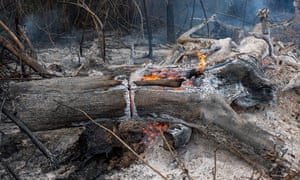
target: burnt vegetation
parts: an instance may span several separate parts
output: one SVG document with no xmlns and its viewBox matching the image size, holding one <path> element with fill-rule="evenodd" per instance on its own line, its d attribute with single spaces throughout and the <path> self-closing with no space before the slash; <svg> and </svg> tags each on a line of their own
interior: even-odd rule
<svg viewBox="0 0 300 180">
<path fill-rule="evenodd" d="M 261 178 L 286 179 L 299 178 L 299 152 L 294 152 L 294 146 L 300 148 L 300 141 L 296 139 L 300 125 L 299 116 L 300 58 L 300 0 L 214 0 L 208 1 L 198 0 L 44 0 L 0 0 L 0 179 L 15 178 L 27 178 L 36 172 L 36 178 L 52 177 L 66 179 L 86 178 L 91 179 L 104 179 L 108 173 L 115 169 L 119 170 L 129 166 L 138 160 L 151 169 L 156 177 L 168 179 L 161 167 L 154 167 L 141 155 L 148 147 L 150 141 L 155 141 L 155 137 L 160 137 L 163 142 L 160 146 L 169 151 L 177 166 L 168 172 L 178 168 L 183 179 L 193 179 L 197 170 L 190 172 L 183 157 L 176 153 L 177 149 L 191 147 L 188 142 L 199 137 L 215 143 L 214 158 L 214 166 L 210 175 L 217 179 L 217 152 L 221 149 L 228 151 L 245 162 L 253 169 L 253 173 L 249 179 Z M 26 162 L 22 167 L 18 167 L 19 161 Z M 288 151 L 286 147 L 292 147 L 292 152 Z"/>
</svg>

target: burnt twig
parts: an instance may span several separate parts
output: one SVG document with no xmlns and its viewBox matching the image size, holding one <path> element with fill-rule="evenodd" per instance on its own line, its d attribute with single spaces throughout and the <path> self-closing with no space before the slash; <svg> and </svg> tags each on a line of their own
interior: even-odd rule
<svg viewBox="0 0 300 180">
<path fill-rule="evenodd" d="M 15 34 L 16 33 L 13 33 L 0 19 L 0 25 L 6 32 L 7 30 L 7 32 L 11 37 L 17 45 L 19 49 L 20 48 L 22 50 L 24 50 L 24 46 L 23 45 Z"/>
<path fill-rule="evenodd" d="M 160 135 L 162 138 L 168 149 L 171 153 L 173 157 L 181 168 L 183 172 L 184 173 L 185 173 L 188 179 L 189 180 L 193 180 L 193 179 L 190 175 L 188 170 L 183 162 L 179 159 L 178 155 L 174 152 L 172 147 L 171 146 L 168 142 L 168 141 L 164 135 L 161 129 L 158 131 L 160 131 Z"/>
<path fill-rule="evenodd" d="M 217 168 L 217 152 L 219 147 L 217 147 L 214 151 L 214 161 L 213 176 L 213 180 L 216 180 Z"/>
<path fill-rule="evenodd" d="M 44 67 L 37 63 L 35 59 L 30 56 L 29 56 L 19 48 L 15 47 L 13 43 L 5 38 L 1 36 L 0 37 L 0 45 L 9 51 L 14 55 L 19 58 L 29 66 L 37 72 L 43 77 L 47 77 L 50 75 Z"/>
<path fill-rule="evenodd" d="M 45 156 L 51 161 L 52 165 L 53 168 L 55 169 L 59 168 L 59 164 L 57 159 L 56 158 L 44 144 L 37 138 L 25 124 L 24 122 L 11 113 L 5 108 L 3 106 L 2 111 L 9 119 L 10 119 L 25 133 L 26 133 L 31 140 Z"/>
<path fill-rule="evenodd" d="M 193 39 L 189 36 L 197 31 L 202 28 L 211 21 L 214 21 L 215 17 L 215 15 L 213 15 L 202 23 L 193 27 L 180 36 L 177 40 L 177 43 L 182 44 L 188 40 L 192 40 Z"/>
</svg>

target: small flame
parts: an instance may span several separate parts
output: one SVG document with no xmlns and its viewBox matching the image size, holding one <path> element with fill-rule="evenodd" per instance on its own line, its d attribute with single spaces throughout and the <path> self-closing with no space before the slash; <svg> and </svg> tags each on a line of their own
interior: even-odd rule
<svg viewBox="0 0 300 180">
<path fill-rule="evenodd" d="M 180 78 L 180 73 L 178 71 L 174 70 L 167 69 L 163 69 L 161 70 L 155 71 L 145 75 L 142 78 L 142 80 L 146 81 L 149 80 L 166 79 L 176 79 Z"/>
<path fill-rule="evenodd" d="M 149 74 L 151 75 L 146 75 L 142 77 L 142 80 L 155 80 L 159 79 L 159 75 L 157 74 Z"/>
<path fill-rule="evenodd" d="M 197 69 L 198 72 L 202 73 L 204 70 L 206 65 L 205 58 L 206 60 L 206 56 L 199 51 L 198 53 L 197 51 L 197 56 L 199 59 L 199 63 Z"/>
<path fill-rule="evenodd" d="M 148 126 L 142 129 L 144 134 L 145 134 L 144 141 L 147 142 L 153 142 L 155 138 L 155 137 L 160 136 L 160 132 L 163 132 L 167 130 L 169 125 L 158 122 L 153 122 L 155 123 L 151 123 L 147 125 Z"/>
</svg>

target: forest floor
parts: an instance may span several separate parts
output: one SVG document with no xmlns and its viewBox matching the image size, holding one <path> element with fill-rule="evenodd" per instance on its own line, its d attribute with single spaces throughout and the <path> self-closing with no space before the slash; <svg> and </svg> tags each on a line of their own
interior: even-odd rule
<svg viewBox="0 0 300 180">
<path fill-rule="evenodd" d="M 268 105 L 245 109 L 234 107 L 236 111 L 241 117 L 276 136 L 280 137 L 286 142 L 286 146 L 288 150 L 284 157 L 300 165 L 300 95 L 293 90 L 282 92 L 281 90 L 299 71 L 284 63 L 277 65 L 272 69 L 267 70 L 266 75 L 275 85 L 277 89 L 276 94 L 276 100 Z M 178 149 L 176 153 L 179 158 L 184 164 L 190 176 L 194 179 L 213 179 L 215 170 L 217 179 L 257 179 L 261 176 L 256 170 L 244 161 L 235 156 L 226 150 L 219 148 L 217 144 L 208 139 L 197 132 L 193 132 L 190 142 L 184 147 Z M 70 171 L 72 167 L 62 167 L 58 170 L 52 171 L 47 168 L 49 164 L 47 160 L 43 155 L 30 141 L 25 135 L 20 135 L 17 127 L 4 118 L 2 118 L 0 128 L 1 131 L 13 137 L 19 137 L 16 144 L 17 151 L 4 159 L 21 179 L 56 179 L 58 174 Z M 154 43 L 153 51 L 154 56 L 153 60 L 145 58 L 136 58 L 147 55 L 148 49 L 146 40 L 139 40 L 128 36 L 119 38 L 112 35 L 107 37 L 107 54 L 108 60 L 111 65 L 118 65 L 125 64 L 130 60 L 131 46 L 132 42 L 136 44 L 133 56 L 136 63 L 158 63 L 168 56 L 172 50 L 172 46 L 162 44 L 158 41 Z M 179 166 L 170 152 L 165 150 L 162 146 L 162 139 L 157 137 L 155 141 L 148 144 L 145 152 L 141 155 L 150 164 L 170 179 L 185 179 L 186 175 Z M 57 64 L 62 67 L 61 73 L 66 75 L 71 74 L 78 68 L 78 46 L 72 45 L 64 48 L 44 48 L 38 50 L 38 59 L 48 67 L 52 64 Z M 41 139 L 52 152 L 57 153 L 64 152 L 74 144 L 83 130 L 80 126 L 75 128 L 62 129 L 45 132 L 37 132 L 37 136 Z M 97 179 L 158 179 L 161 177 L 142 163 L 138 161 L 125 168 L 111 171 Z M 85 67 L 80 72 L 81 75 L 101 75 L 100 67 L 99 54 L 94 52 L 96 47 L 95 42 L 90 42 L 88 48 L 83 50 L 84 57 L 80 57 L 80 63 L 84 63 Z M 2 165 L 0 165 L 0 179 L 9 179 L 9 175 Z M 299 56 L 296 62 L 300 62 Z"/>
</svg>

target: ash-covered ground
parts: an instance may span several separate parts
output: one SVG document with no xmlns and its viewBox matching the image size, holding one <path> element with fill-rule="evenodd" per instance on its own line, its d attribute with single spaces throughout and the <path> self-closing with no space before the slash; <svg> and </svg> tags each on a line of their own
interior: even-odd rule
<svg viewBox="0 0 300 180">
<path fill-rule="evenodd" d="M 285 157 L 296 164 L 300 165 L 300 94 L 294 90 L 285 91 L 281 91 L 300 70 L 287 64 L 282 61 L 266 71 L 267 77 L 275 84 L 276 90 L 276 97 L 275 101 L 268 105 L 254 107 L 245 109 L 236 107 L 233 107 L 241 117 L 276 136 L 278 136 L 284 140 L 288 149 Z M 190 175 L 193 179 L 213 179 L 214 168 L 216 168 L 216 179 L 257 179 L 261 176 L 255 169 L 245 162 L 229 152 L 218 147 L 218 145 L 195 131 L 188 145 L 177 150 L 176 155 L 184 164 Z M 15 152 L 9 149 L 5 149 L 2 153 L 5 161 L 21 179 L 48 179 L 67 178 L 73 167 L 71 166 L 63 166 L 58 170 L 52 171 L 49 167 L 49 162 L 43 155 L 30 141 L 25 135 L 20 134 L 18 128 L 2 116 L 0 130 L 13 138 Z M 49 48 L 39 49 L 37 53 L 39 60 L 49 69 L 61 75 L 72 75 L 83 64 L 77 75 L 84 76 L 102 75 L 103 62 L 99 57 L 98 47 L 96 41 L 90 41 L 83 50 L 83 57 L 78 57 L 79 47 L 74 44 L 64 48 Z M 152 62 L 153 63 L 158 63 L 168 56 L 172 51 L 172 47 L 158 42 L 154 42 L 154 60 L 143 58 L 148 53 L 147 41 L 144 39 L 137 40 L 129 36 L 125 37 L 120 37 L 113 35 L 107 37 L 107 59 L 111 65 L 118 65 L 127 64 L 132 57 L 136 63 L 140 64 Z M 185 179 L 186 175 L 175 160 L 173 155 L 162 147 L 162 139 L 158 137 L 154 142 L 147 144 L 146 150 L 141 155 L 146 161 L 170 179 Z M 78 140 L 79 136 L 83 129 L 79 127 L 63 129 L 46 132 L 46 131 L 36 133 L 38 136 L 54 154 L 61 154 L 65 152 Z M 99 176 L 98 179 L 160 179 L 160 176 L 147 167 L 143 162 L 138 161 L 127 168 L 109 171 L 109 173 Z M 295 63 L 300 64 L 300 59 L 295 52 L 295 48 L 292 48 L 283 55 L 292 59 Z M 10 177 L 4 167 L 0 164 L 0 179 L 9 179 Z M 283 43 L 284 47 L 291 47 L 289 43 Z M 135 43 L 134 52 L 132 55 L 132 44 Z"/>
</svg>

